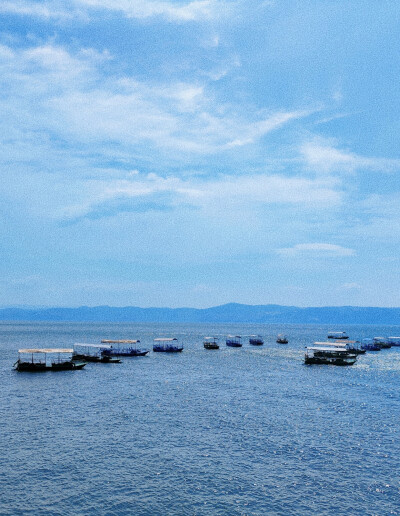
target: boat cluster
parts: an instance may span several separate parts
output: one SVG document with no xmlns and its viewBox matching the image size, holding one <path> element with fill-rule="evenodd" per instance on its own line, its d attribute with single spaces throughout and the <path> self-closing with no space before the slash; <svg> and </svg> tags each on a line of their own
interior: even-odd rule
<svg viewBox="0 0 400 516">
<path fill-rule="evenodd" d="M 368 351 L 378 351 L 389 348 L 393 346 L 400 346 L 400 337 L 377 337 L 364 339 L 361 341 L 348 340 L 348 335 L 344 332 L 329 332 L 328 337 L 329 341 L 325 342 L 315 342 L 313 346 L 306 347 L 304 363 L 309 365 L 314 364 L 323 364 L 343 366 L 350 366 L 355 363 L 359 355 L 364 354 Z"/>
<path fill-rule="evenodd" d="M 120 357 L 131 357 L 144 356 L 149 353 L 149 349 L 139 347 L 140 340 L 101 340 L 100 344 L 77 343 L 71 348 L 19 349 L 18 354 L 18 359 L 14 366 L 17 371 L 37 372 L 82 369 L 87 362 L 120 363 Z M 345 366 L 354 364 L 359 354 L 364 354 L 368 351 L 376 351 L 393 346 L 400 346 L 400 337 L 376 337 L 360 341 L 350 340 L 345 332 L 330 332 L 326 342 L 315 342 L 313 346 L 306 347 L 304 364 L 325 364 Z M 183 351 L 183 345 L 174 337 L 166 338 L 154 338 L 153 352 L 178 353 Z M 242 335 L 228 335 L 225 340 L 226 346 L 234 348 L 243 347 Z M 218 337 L 204 337 L 203 344 L 205 349 L 214 350 L 219 349 Z M 264 338 L 260 335 L 248 335 L 248 343 L 253 346 L 263 346 Z M 280 333 L 276 338 L 276 342 L 280 344 L 288 344 L 288 337 Z"/>
<path fill-rule="evenodd" d="M 71 348 L 18 349 L 18 359 L 13 367 L 18 371 L 36 372 L 70 370 L 75 369 L 81 369 L 85 366 L 87 362 L 118 363 L 121 361 L 119 357 L 126 357 L 145 356 L 150 350 L 137 347 L 141 340 L 101 340 L 101 344 L 95 344 L 77 343 Z M 158 338 L 154 339 L 153 352 L 181 352 L 183 349 L 183 345 L 178 343 L 176 338 Z"/>
</svg>

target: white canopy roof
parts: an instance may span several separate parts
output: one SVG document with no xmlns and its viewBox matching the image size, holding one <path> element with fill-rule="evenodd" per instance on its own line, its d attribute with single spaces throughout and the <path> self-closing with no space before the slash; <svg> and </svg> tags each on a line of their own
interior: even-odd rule
<svg viewBox="0 0 400 516">
<path fill-rule="evenodd" d="M 348 341 L 346 342 L 341 342 L 343 341 L 338 342 L 334 341 L 336 342 L 314 342 L 314 345 L 319 346 L 328 346 L 343 347 L 343 348 L 347 346 Z"/>
<path fill-rule="evenodd" d="M 78 347 L 92 348 L 101 349 L 111 349 L 111 347 L 110 345 L 100 344 L 95 344 L 79 343 L 75 343 L 73 348 Z"/>
<path fill-rule="evenodd" d="M 307 350 L 314 351 L 318 351 L 337 352 L 349 352 L 343 347 L 306 347 Z"/>
<path fill-rule="evenodd" d="M 101 340 L 101 343 L 105 343 L 112 344 L 116 343 L 121 344 L 134 344 L 140 342 L 140 340 Z"/>
<path fill-rule="evenodd" d="M 72 353 L 74 349 L 60 348 L 44 348 L 42 349 L 21 349 L 17 351 L 20 353 Z"/>
</svg>

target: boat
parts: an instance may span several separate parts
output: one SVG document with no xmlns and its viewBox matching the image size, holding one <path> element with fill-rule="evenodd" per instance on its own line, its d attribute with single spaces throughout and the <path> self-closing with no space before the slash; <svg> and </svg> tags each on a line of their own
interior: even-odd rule
<svg viewBox="0 0 400 516">
<path fill-rule="evenodd" d="M 282 344 L 287 344 L 288 342 L 288 341 L 287 337 L 283 334 L 278 334 L 276 342 Z"/>
<path fill-rule="evenodd" d="M 18 359 L 14 366 L 15 370 L 22 372 L 41 372 L 54 371 L 77 370 L 81 369 L 86 365 L 86 361 L 72 361 L 73 349 L 55 348 L 44 348 L 42 349 L 22 349 L 18 350 Z"/>
<path fill-rule="evenodd" d="M 366 350 L 362 349 L 359 345 L 358 347 L 359 341 L 349 340 L 347 340 L 344 344 L 345 344 L 347 349 L 350 353 L 359 354 L 365 354 Z M 334 341 L 334 345 L 336 345 L 343 344 L 343 342 L 339 340 L 338 341 Z"/>
<path fill-rule="evenodd" d="M 103 339 L 100 343 L 110 345 L 110 348 L 103 351 L 103 356 L 116 356 L 131 357 L 144 356 L 149 353 L 149 350 L 137 348 L 137 344 L 140 343 L 140 340 L 111 340 Z M 118 346 L 114 347 L 115 343 Z"/>
<path fill-rule="evenodd" d="M 241 336 L 236 336 L 228 335 L 226 339 L 226 346 L 233 347 L 242 347 L 241 338 Z"/>
<path fill-rule="evenodd" d="M 374 351 L 372 352 L 380 351 L 381 349 L 378 345 L 374 343 L 373 339 L 369 338 L 366 338 L 362 340 L 361 345 L 361 349 L 367 351 Z"/>
<path fill-rule="evenodd" d="M 249 338 L 249 344 L 252 345 L 257 345 L 259 346 L 264 344 L 264 341 L 262 336 L 260 335 L 250 335 Z"/>
<path fill-rule="evenodd" d="M 204 339 L 203 344 L 205 349 L 214 350 L 219 349 L 219 346 L 217 342 L 218 339 L 215 337 L 204 337 Z"/>
<path fill-rule="evenodd" d="M 347 339 L 349 338 L 346 332 L 329 332 L 327 336 L 328 339 L 343 340 Z"/>
<path fill-rule="evenodd" d="M 388 349 L 392 346 L 388 339 L 385 337 L 380 336 L 378 337 L 374 337 L 373 339 L 374 343 L 382 349 Z"/>
<path fill-rule="evenodd" d="M 325 347 L 321 346 L 306 347 L 304 363 L 308 365 L 316 364 L 325 365 L 348 366 L 353 365 L 357 359 L 357 355 L 349 352 L 346 348 L 342 347 L 328 346 Z"/>
<path fill-rule="evenodd" d="M 182 352 L 183 350 L 183 344 L 178 344 L 178 338 L 154 338 L 153 351 L 156 352 L 165 352 L 169 353 Z"/>
<path fill-rule="evenodd" d="M 400 345 L 400 337 L 396 336 L 392 336 L 387 338 L 388 342 L 392 345 L 390 346 L 399 347 Z"/>
<path fill-rule="evenodd" d="M 99 344 L 101 345 L 95 344 L 77 343 L 74 344 L 72 360 L 76 361 L 79 360 L 83 360 L 87 362 L 114 363 L 119 363 L 122 361 L 116 357 L 112 356 L 106 352 L 111 349 L 111 345 Z"/>
</svg>

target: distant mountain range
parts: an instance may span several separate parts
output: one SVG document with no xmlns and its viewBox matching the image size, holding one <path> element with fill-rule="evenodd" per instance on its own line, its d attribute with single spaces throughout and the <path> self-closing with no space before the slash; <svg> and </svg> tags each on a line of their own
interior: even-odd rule
<svg viewBox="0 0 400 516">
<path fill-rule="evenodd" d="M 330 324 L 372 324 L 393 325 L 400 324 L 400 308 L 356 307 L 347 306 L 339 307 L 316 307 L 302 308 L 289 306 L 271 305 L 248 305 L 233 303 L 204 309 L 184 308 L 150 308 L 128 307 L 113 307 L 107 306 L 68 308 L 0 308 L 0 320 L 7 321 L 60 321 L 83 322 L 148 322 L 203 323 L 259 323 Z"/>
</svg>

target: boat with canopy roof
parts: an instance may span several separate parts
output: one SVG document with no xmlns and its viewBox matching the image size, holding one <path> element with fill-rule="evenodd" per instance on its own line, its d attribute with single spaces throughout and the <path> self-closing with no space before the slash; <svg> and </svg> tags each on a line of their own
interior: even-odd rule
<svg viewBox="0 0 400 516">
<path fill-rule="evenodd" d="M 226 339 L 226 346 L 231 347 L 242 347 L 241 338 L 241 336 L 237 335 L 236 336 L 230 335 L 228 335 Z"/>
<path fill-rule="evenodd" d="M 83 360 L 89 362 L 114 363 L 120 363 L 121 360 L 106 353 L 108 351 L 111 349 L 111 345 L 101 344 L 97 344 L 76 343 L 74 346 L 73 357 L 72 357 L 74 361 L 79 360 Z"/>
<path fill-rule="evenodd" d="M 156 352 L 168 352 L 166 353 L 183 352 L 183 344 L 179 344 L 177 338 L 154 338 L 153 351 Z"/>
<path fill-rule="evenodd" d="M 204 339 L 203 344 L 205 349 L 215 350 L 220 348 L 217 342 L 217 337 L 204 337 Z"/>
<path fill-rule="evenodd" d="M 127 357 L 144 356 L 149 353 L 149 350 L 145 349 L 138 348 L 137 345 L 141 340 L 105 340 L 101 340 L 101 343 L 110 345 L 110 348 L 103 351 L 103 356 L 120 356 Z M 115 343 L 118 346 L 114 347 Z"/>
<path fill-rule="evenodd" d="M 73 352 L 75 350 L 68 348 L 48 348 L 36 349 L 22 349 L 18 350 L 18 359 L 14 366 L 17 371 L 22 372 L 36 372 L 59 371 L 82 369 L 86 365 L 86 361 L 76 361 L 72 360 Z"/>
<path fill-rule="evenodd" d="M 306 348 L 304 363 L 308 365 L 317 364 L 325 365 L 348 366 L 353 365 L 357 359 L 357 355 L 348 351 L 344 346 L 330 346 L 314 345 Z M 317 344 L 324 344 L 322 343 L 314 343 Z"/>
<path fill-rule="evenodd" d="M 264 344 L 264 341 L 262 336 L 260 335 L 250 335 L 249 338 L 249 344 L 252 345 L 257 345 L 259 346 Z"/>
</svg>

